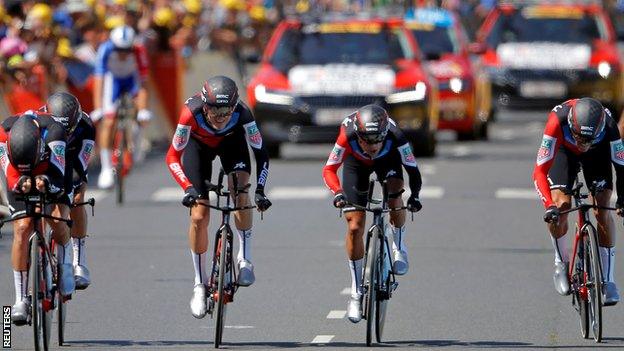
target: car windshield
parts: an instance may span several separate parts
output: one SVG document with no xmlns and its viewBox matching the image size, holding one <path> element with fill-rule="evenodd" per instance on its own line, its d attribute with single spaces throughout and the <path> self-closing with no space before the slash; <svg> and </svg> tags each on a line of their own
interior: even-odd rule
<svg viewBox="0 0 624 351">
<path fill-rule="evenodd" d="M 591 44 L 594 39 L 605 39 L 606 35 L 597 18 L 593 15 L 571 11 L 566 13 L 552 13 L 548 12 L 536 13 L 524 9 L 523 11 L 517 11 L 512 14 L 500 16 L 487 39 L 488 45 L 495 47 L 502 43 L 517 42 L 551 42 L 568 43 Z"/>
<path fill-rule="evenodd" d="M 412 30 L 412 32 L 415 36 L 420 49 L 425 56 L 440 55 L 448 53 L 459 53 L 459 46 L 452 27 L 432 27 L 416 29 Z"/>
<path fill-rule="evenodd" d="M 413 54 L 406 37 L 402 31 L 389 30 L 385 29 L 377 31 L 357 32 L 329 32 L 298 30 L 291 29 L 284 33 L 275 51 L 270 60 L 273 66 L 284 72 L 296 65 L 321 65 L 335 63 L 373 64 L 392 64 L 395 60 L 405 58 L 412 58 Z"/>
</svg>

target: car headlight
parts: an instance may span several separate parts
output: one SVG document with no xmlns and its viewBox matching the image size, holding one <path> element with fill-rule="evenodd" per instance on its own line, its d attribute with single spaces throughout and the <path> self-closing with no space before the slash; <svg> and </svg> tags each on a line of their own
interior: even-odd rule
<svg viewBox="0 0 624 351">
<path fill-rule="evenodd" d="M 425 99 L 427 90 L 427 85 L 423 82 L 418 82 L 413 90 L 409 90 L 395 93 L 388 95 L 385 99 L 387 103 L 392 104 L 414 101 L 420 101 Z"/>
<path fill-rule="evenodd" d="M 455 93 L 459 93 L 462 91 L 463 87 L 463 82 L 461 78 L 454 77 L 449 80 L 449 89 Z"/>
<path fill-rule="evenodd" d="M 255 96 L 257 101 L 264 103 L 274 104 L 281 105 L 292 105 L 294 101 L 293 97 L 289 95 L 272 92 L 268 92 L 265 86 L 260 84 L 256 86 L 254 90 Z"/>
<path fill-rule="evenodd" d="M 601 77 L 607 79 L 610 74 L 612 70 L 612 69 L 611 65 L 607 62 L 605 61 L 601 61 L 598 66 L 598 72 Z"/>
</svg>

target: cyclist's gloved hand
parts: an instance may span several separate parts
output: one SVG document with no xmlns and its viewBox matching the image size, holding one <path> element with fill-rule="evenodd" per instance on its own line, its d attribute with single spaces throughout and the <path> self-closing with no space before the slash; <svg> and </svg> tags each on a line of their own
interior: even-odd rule
<svg viewBox="0 0 624 351">
<path fill-rule="evenodd" d="M 408 199 L 407 204 L 408 210 L 412 212 L 417 212 L 421 210 L 422 209 L 422 205 L 420 201 L 416 196 L 412 194 Z"/>
<path fill-rule="evenodd" d="M 103 116 L 103 112 L 102 109 L 97 109 L 93 111 L 92 111 L 89 116 L 90 117 L 92 121 L 96 122 L 100 120 Z"/>
<path fill-rule="evenodd" d="M 35 177 L 35 186 L 37 190 L 38 191 L 43 194 L 50 192 L 50 181 L 48 177 L 44 175 L 39 175 Z"/>
<path fill-rule="evenodd" d="M 146 109 L 142 109 L 138 111 L 137 116 L 137 120 L 140 122 L 146 121 L 150 121 L 152 119 L 153 115 L 151 111 Z"/>
<path fill-rule="evenodd" d="M 272 204 L 270 200 L 268 199 L 264 193 L 264 190 L 260 189 L 256 189 L 255 194 L 255 203 L 259 211 L 263 212 L 270 208 Z"/>
<path fill-rule="evenodd" d="M 616 203 L 616 214 L 621 217 L 624 217 L 624 201 L 622 201 L 618 199 Z"/>
<path fill-rule="evenodd" d="M 559 220 L 560 213 L 559 209 L 555 206 L 554 205 L 549 207 L 548 208 L 545 212 L 544 217 L 543 217 L 545 222 L 550 223 L 555 223 Z"/>
<path fill-rule="evenodd" d="M 32 181 L 30 177 L 25 175 L 22 175 L 18 180 L 14 189 L 15 192 L 25 194 L 30 192 L 32 185 Z"/>
<path fill-rule="evenodd" d="M 335 194 L 333 201 L 333 205 L 337 208 L 342 208 L 346 206 L 347 204 L 347 200 L 345 196 L 342 192 L 339 192 Z"/>
<path fill-rule="evenodd" d="M 200 196 L 199 194 L 193 186 L 189 186 L 185 191 L 185 194 L 182 200 L 182 204 L 186 207 L 190 207 L 196 203 L 196 201 Z"/>
</svg>

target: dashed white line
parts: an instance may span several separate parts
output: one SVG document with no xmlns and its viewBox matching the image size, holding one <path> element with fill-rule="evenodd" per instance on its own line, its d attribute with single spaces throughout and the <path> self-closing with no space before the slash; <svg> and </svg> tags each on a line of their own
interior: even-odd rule
<svg viewBox="0 0 624 351">
<path fill-rule="evenodd" d="M 426 186 L 421 188 L 421 190 L 419 195 L 420 199 L 439 199 L 443 197 L 444 195 L 444 190 L 442 187 L 434 186 Z M 406 191 L 406 196 L 409 196 L 409 191 Z"/>
<path fill-rule="evenodd" d="M 151 201 L 162 202 L 176 202 L 181 200 L 184 196 L 184 191 L 179 187 L 164 187 L 166 188 L 161 188 L 154 192 L 151 196 Z M 209 194 L 211 200 L 214 200 L 214 192 Z"/>
<path fill-rule="evenodd" d="M 347 311 L 345 310 L 331 310 L 327 316 L 326 318 L 329 319 L 344 319 L 344 318 L 346 315 Z"/>
<path fill-rule="evenodd" d="M 340 293 L 342 295 L 350 295 L 351 293 L 351 288 L 349 287 L 347 287 L 343 289 Z"/>
<path fill-rule="evenodd" d="M 534 189 L 526 188 L 501 188 L 496 191 L 495 196 L 498 199 L 527 199 L 534 200 L 538 199 L 537 193 Z"/>
<path fill-rule="evenodd" d="M 432 175 L 436 173 L 437 171 L 437 169 L 435 165 L 429 164 L 419 164 L 418 166 L 421 173 L 421 174 L 426 175 Z"/>
<path fill-rule="evenodd" d="M 325 344 L 330 342 L 335 336 L 336 335 L 317 335 L 311 342 L 311 344 Z"/>
<path fill-rule="evenodd" d="M 463 146 L 457 146 L 453 148 L 452 152 L 454 157 L 462 157 L 466 156 L 470 154 L 470 148 L 462 145 Z"/>
<path fill-rule="evenodd" d="M 96 202 L 103 199 L 109 195 L 109 191 L 108 190 L 88 189 L 87 189 L 85 193 L 85 197 L 86 199 L 93 198 L 97 201 Z"/>
<path fill-rule="evenodd" d="M 279 187 L 273 188 L 268 191 L 268 197 L 272 199 L 280 200 L 295 199 L 322 199 L 329 198 L 331 194 L 325 187 L 316 187 L 302 186 L 300 187 Z"/>
</svg>

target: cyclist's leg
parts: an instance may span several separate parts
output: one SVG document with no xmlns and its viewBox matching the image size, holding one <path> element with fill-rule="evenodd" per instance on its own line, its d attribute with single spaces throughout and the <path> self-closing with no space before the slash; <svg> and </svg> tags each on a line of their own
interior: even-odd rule
<svg viewBox="0 0 624 351">
<path fill-rule="evenodd" d="M 613 186 L 612 169 L 610 156 L 611 152 L 607 145 L 591 150 L 583 157 L 582 161 L 584 176 L 587 184 L 600 184 L 605 190 L 595 195 L 596 203 L 600 206 L 608 207 L 610 204 Z M 607 282 L 615 284 L 614 278 L 615 256 L 615 241 L 616 225 L 610 210 L 594 210 L 597 221 L 597 230 L 599 238 L 599 247 L 603 272 L 603 280 Z M 614 296 L 609 296 L 610 299 Z"/>
<path fill-rule="evenodd" d="M 101 170 L 97 185 L 101 188 L 107 188 L 113 186 L 113 171 L 111 158 L 113 143 L 115 123 L 116 121 L 115 115 L 116 111 L 115 101 L 121 96 L 121 87 L 120 82 L 114 79 L 111 73 L 107 73 L 103 78 L 102 89 L 103 90 L 102 105 L 103 117 L 99 123 L 97 130 L 97 142 L 100 152 Z"/>
<path fill-rule="evenodd" d="M 75 282 L 72 256 L 73 252 L 71 244 L 70 229 L 68 225 L 63 221 L 47 219 L 46 221 L 52 231 L 52 236 L 56 244 L 56 253 L 58 262 L 60 269 L 60 290 L 62 295 L 66 296 L 72 294 L 75 289 Z M 67 219 L 69 219 L 70 212 L 69 203 L 69 196 L 65 195 L 55 203 L 49 205 L 49 212 L 52 216 Z"/>
<path fill-rule="evenodd" d="M 352 282 L 351 289 L 351 296 L 354 298 L 361 296 L 362 270 L 363 258 L 365 254 L 365 247 L 363 237 L 365 226 L 366 213 L 347 206 L 343 209 L 347 227 L 345 243 Z M 348 202 L 362 206 L 367 206 L 367 196 L 358 192 L 364 192 L 368 190 L 369 178 L 372 172 L 372 168 L 361 163 L 351 156 L 348 156 L 343 165 L 343 188 Z"/>
<path fill-rule="evenodd" d="M 555 204 L 560 210 L 565 210 L 570 208 L 571 204 L 571 196 L 566 194 L 573 186 L 580 167 L 580 163 L 577 157 L 562 147 L 555 156 L 555 160 L 548 175 L 552 197 Z M 569 262 L 569 253 L 567 249 L 567 242 L 565 236 L 568 230 L 568 217 L 566 213 L 559 217 L 559 222 L 547 224 L 548 229 L 550 233 L 555 253 L 555 263 L 560 262 Z"/>
<path fill-rule="evenodd" d="M 70 216 L 73 222 L 71 229 L 71 233 L 73 248 L 73 264 L 75 271 L 76 285 L 78 289 L 83 289 L 90 285 L 90 274 L 86 262 L 86 242 L 85 242 L 87 234 L 87 215 L 85 206 L 71 207 Z M 85 201 L 86 183 L 81 182 L 74 187 L 73 196 L 73 203 L 81 203 Z"/>
<path fill-rule="evenodd" d="M 235 172 L 237 176 L 237 187 L 244 187 L 250 183 L 250 176 L 251 170 L 249 153 L 244 132 L 238 131 L 224 138 L 219 147 L 218 154 L 225 171 L 228 174 Z M 251 262 L 250 250 L 252 233 L 253 217 L 251 209 L 234 212 L 235 221 L 235 225 L 237 229 L 239 241 L 239 249 L 237 259 L 239 263 L 243 261 Z M 246 206 L 250 204 L 249 188 L 247 191 L 239 194 L 236 200 L 236 206 Z M 233 190 L 232 176 L 230 176 L 228 182 L 229 190 Z"/>
<path fill-rule="evenodd" d="M 402 162 L 398 153 L 393 153 L 379 162 L 375 164 L 375 169 L 378 179 L 386 180 L 389 194 L 388 206 L 391 208 L 398 208 L 404 205 L 402 197 L 399 193 L 404 189 L 403 171 Z M 389 212 L 390 222 L 393 233 L 393 249 L 403 251 L 407 257 L 407 250 L 404 244 L 405 222 L 406 210 Z"/>
<path fill-rule="evenodd" d="M 15 303 L 12 310 L 12 321 L 18 325 L 22 325 L 27 322 L 28 310 L 27 300 L 25 300 L 28 290 L 28 250 L 29 238 L 33 231 L 33 222 L 31 218 L 27 218 L 16 221 L 13 225 L 12 262 L 14 276 L 15 298 Z M 7 195 L 10 210 L 13 215 L 23 212 L 25 208 L 23 202 L 16 201 L 13 193 L 8 191 Z"/>
<path fill-rule="evenodd" d="M 191 207 L 191 218 L 188 233 L 189 245 L 195 269 L 195 285 L 201 284 L 208 285 L 205 262 L 208 245 L 209 210 L 206 206 L 196 205 Z M 198 201 L 207 203 L 208 196 L 208 192 L 204 182 L 211 179 L 212 167 L 212 162 L 215 156 L 214 150 L 203 145 L 194 138 L 190 138 L 182 158 L 182 162 L 184 166 L 185 172 L 189 180 L 204 199 Z"/>
</svg>

